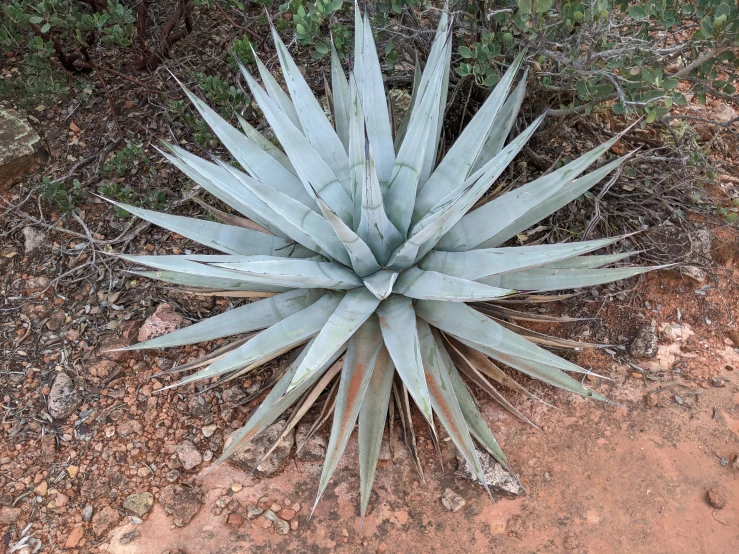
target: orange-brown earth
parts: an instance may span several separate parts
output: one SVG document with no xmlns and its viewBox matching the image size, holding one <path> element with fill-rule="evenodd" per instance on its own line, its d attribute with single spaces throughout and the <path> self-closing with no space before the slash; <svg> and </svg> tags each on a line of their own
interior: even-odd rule
<svg viewBox="0 0 739 554">
<path fill-rule="evenodd" d="M 725 230 L 713 242 L 714 257 L 725 266 L 718 271 L 721 281 L 708 290 L 672 272 L 653 273 L 621 301 L 617 297 L 577 299 L 564 307 L 600 316 L 602 322 L 581 322 L 561 331 L 563 336 L 593 336 L 616 344 L 653 318 L 657 323 L 660 344 L 655 359 L 633 359 L 615 349 L 585 351 L 576 360 L 613 380 L 588 383 L 621 406 L 599 404 L 528 382 L 534 393 L 557 406 L 557 410 L 519 398 L 512 399 L 543 431 L 537 431 L 490 402 L 483 402 L 484 414 L 510 458 L 528 492 L 523 498 L 490 500 L 480 487 L 455 475 L 453 446 L 442 441 L 447 470 L 442 472 L 427 434 L 422 432 L 420 449 L 427 479 L 421 484 L 402 442 L 396 442 L 393 461 L 381 462 L 368 516 L 360 533 L 356 440 L 352 440 L 327 492 L 310 519 L 321 464 L 290 460 L 276 477 L 258 479 L 228 465 L 202 472 L 194 480 L 205 492 L 203 507 L 185 528 L 177 528 L 158 502 L 140 526 L 129 522 L 115 529 L 98 547 L 98 551 L 122 554 L 174 552 L 196 553 L 269 552 L 346 552 L 655 553 L 727 553 L 739 551 L 739 359 L 736 329 L 727 315 L 739 309 L 737 289 L 739 241 Z M 279 504 L 284 511 L 299 502 L 298 529 L 279 536 L 261 516 L 236 528 L 228 524 L 228 509 L 215 516 L 213 505 L 223 495 L 231 495 L 242 506 Z M 447 486 L 466 499 L 466 505 L 454 514 L 443 507 L 439 498 Z M 123 545 L 120 538 L 135 530 L 140 537 Z"/>
</svg>

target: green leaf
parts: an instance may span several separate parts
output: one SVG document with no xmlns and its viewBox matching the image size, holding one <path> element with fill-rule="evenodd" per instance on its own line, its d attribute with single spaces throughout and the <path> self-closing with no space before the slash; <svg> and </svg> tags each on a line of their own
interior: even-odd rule
<svg viewBox="0 0 739 554">
<path fill-rule="evenodd" d="M 422 171 L 419 180 L 419 187 L 423 187 L 429 178 L 435 166 L 443 124 L 443 116 L 446 108 L 449 85 L 449 73 L 452 51 L 451 29 L 449 23 L 449 13 L 442 11 L 434 41 L 418 85 L 417 90 L 422 91 L 428 89 L 428 83 L 438 66 L 442 65 L 444 78 L 441 88 L 442 93 L 438 108 L 438 113 L 434 114 L 435 132 L 430 134 L 425 149 L 426 154 Z M 420 102 L 421 93 L 414 95 L 411 111 L 411 115 Z"/>
<path fill-rule="evenodd" d="M 288 235 L 312 250 L 322 253 L 344 264 L 349 264 L 349 257 L 344 247 L 334 234 L 333 230 L 327 220 L 301 203 L 259 181 L 238 173 L 229 166 L 220 162 L 221 167 L 232 173 L 245 188 L 261 201 L 268 205 L 273 207 L 273 211 L 280 219 L 275 222 Z"/>
<path fill-rule="evenodd" d="M 397 155 L 384 197 L 385 209 L 389 219 L 400 233 L 405 236 L 410 225 L 417 191 L 424 165 L 429 154 L 427 147 L 435 132 L 435 121 L 442 95 L 442 87 L 445 75 L 441 64 L 428 80 L 426 88 L 419 91 L 420 99 L 412 111 L 404 138 Z"/>
<path fill-rule="evenodd" d="M 422 300 L 415 303 L 418 316 L 445 332 L 456 337 L 462 342 L 505 364 L 546 383 L 580 395 L 603 400 L 600 395 L 584 387 L 576 380 L 561 370 L 589 373 L 577 366 L 542 349 L 483 315 L 463 304 Z"/>
<path fill-rule="evenodd" d="M 179 234 L 196 242 L 227 254 L 280 256 L 287 257 L 303 258 L 316 255 L 315 253 L 289 240 L 273 236 L 253 230 L 187 217 L 166 214 L 108 200 L 113 204 L 136 216 L 168 230 Z"/>
<path fill-rule="evenodd" d="M 287 155 L 283 152 L 243 118 L 240 114 L 236 113 L 236 116 L 242 129 L 249 140 L 258 146 L 296 176 L 298 175 Z"/>
<path fill-rule="evenodd" d="M 377 166 L 377 175 L 380 183 L 386 183 L 390 177 L 395 158 L 390 122 L 382 73 L 370 23 L 366 15 L 362 18 L 359 9 L 355 8 L 355 55 L 354 76 L 359 94 L 360 102 L 365 116 L 366 130 Z"/>
<path fill-rule="evenodd" d="M 247 297 L 263 297 L 289 290 L 289 287 L 278 286 L 259 283 L 250 280 L 234 278 L 223 273 L 214 275 L 210 272 L 206 275 L 197 275 L 169 269 L 159 269 L 155 271 L 132 271 L 133 274 L 149 279 L 157 280 L 173 284 L 204 289 L 203 294 L 212 291 L 228 291 L 233 292 L 234 296 Z M 210 269 L 215 272 L 215 267 Z"/>
<path fill-rule="evenodd" d="M 349 149 L 351 169 L 350 174 L 353 192 L 354 211 L 353 217 L 357 234 L 366 242 L 378 262 L 383 265 L 387 263 L 390 252 L 402 242 L 403 237 L 388 218 L 384 206 L 383 193 L 379 181 L 369 138 L 365 132 L 365 120 L 357 89 L 352 78 L 349 130 Z"/>
<path fill-rule="evenodd" d="M 463 252 L 430 252 L 417 266 L 424 270 L 437 272 L 463 279 L 476 280 L 492 275 L 509 273 L 554 263 L 597 250 L 620 240 L 624 237 L 558 244 L 545 244 L 529 246 L 479 249 Z"/>
<path fill-rule="evenodd" d="M 416 328 L 416 316 L 410 299 L 394 294 L 382 302 L 377 310 L 385 344 L 391 356 L 398 373 L 425 419 L 431 424 L 432 418 L 431 403 L 425 377 L 418 336 Z"/>
<path fill-rule="evenodd" d="M 544 119 L 544 113 L 512 141 L 496 156 L 464 182 L 459 188 L 440 200 L 426 216 L 413 227 L 409 239 L 394 252 L 388 264 L 391 269 L 404 269 L 409 267 L 435 246 L 438 242 L 463 216 L 473 206 L 518 153 Z"/>
<path fill-rule="evenodd" d="M 243 373 L 260 366 L 302 344 L 321 332 L 342 300 L 342 295 L 330 292 L 308 307 L 283 319 L 260 333 L 235 350 L 230 352 L 206 368 L 183 379 L 177 385 L 182 385 L 199 380 L 218 376 L 238 370 Z M 327 358 L 335 352 L 333 350 Z"/>
<path fill-rule="evenodd" d="M 306 35 L 306 31 L 305 27 L 301 23 L 297 23 L 296 28 L 297 33 L 298 33 L 301 35 Z"/>
<path fill-rule="evenodd" d="M 705 38 L 709 38 L 713 37 L 713 20 L 710 16 L 706 16 L 701 20 L 700 24 L 700 28 L 701 32 Z"/>
<path fill-rule="evenodd" d="M 319 43 L 314 46 L 314 47 L 316 51 L 323 55 L 328 54 L 329 50 L 328 46 L 324 43 Z"/>
<path fill-rule="evenodd" d="M 629 15 L 634 19 L 642 19 L 646 17 L 646 13 L 642 7 L 640 6 L 631 6 L 628 11 Z"/>
<path fill-rule="evenodd" d="M 531 14 L 532 0 L 518 0 L 517 3 L 519 9 L 519 13 L 524 14 Z"/>
<path fill-rule="evenodd" d="M 465 46 L 461 46 L 458 50 L 460 54 L 463 58 L 469 58 L 473 57 L 472 51 L 467 47 Z"/>
<path fill-rule="evenodd" d="M 437 245 L 436 250 L 459 251 L 498 246 L 573 200 L 588 190 L 625 161 L 627 157 L 620 158 L 578 179 L 575 179 L 621 138 L 617 136 L 587 153 L 576 160 L 546 176 L 542 177 L 492 200 L 464 217 Z"/>
<path fill-rule="evenodd" d="M 387 415 L 395 369 L 387 348 L 383 346 L 376 361 L 374 370 L 362 402 L 358 418 L 358 433 L 360 476 L 360 515 L 363 520 L 369 502 L 382 440 L 383 432 Z"/>
<path fill-rule="evenodd" d="M 507 99 L 494 123 L 491 127 L 486 140 L 472 170 L 473 172 L 478 170 L 487 163 L 502 150 L 504 144 L 514 124 L 522 103 L 525 96 L 528 72 L 528 68 L 521 78 L 516 88 Z"/>
<path fill-rule="evenodd" d="M 305 136 L 310 144 L 339 180 L 346 192 L 350 194 L 350 188 L 348 170 L 348 156 L 338 136 L 334 130 L 325 113 L 279 36 L 276 30 L 273 26 L 272 33 L 285 80 L 292 100 L 296 108 Z M 306 186 L 306 179 L 315 179 L 321 176 L 314 173 L 307 177 L 300 172 L 293 153 L 288 152 Z M 324 198 L 337 212 L 341 214 L 340 210 L 331 202 L 331 198 L 319 190 Z M 274 129 L 286 151 L 288 147 L 283 141 L 283 136 Z M 313 184 L 317 190 L 320 188 Z"/>
<path fill-rule="evenodd" d="M 213 266 L 232 270 L 236 276 L 244 276 L 256 277 L 266 283 L 299 288 L 327 288 L 339 290 L 348 290 L 361 286 L 361 282 L 354 273 L 336 263 L 310 260 L 297 260 L 265 256 L 231 256 L 225 258 L 229 261 L 222 261 L 206 262 Z"/>
<path fill-rule="evenodd" d="M 363 281 L 366 288 L 372 292 L 378 299 L 383 300 L 387 298 L 392 292 L 394 284 L 398 277 L 398 272 L 383 269 L 364 279 Z"/>
<path fill-rule="evenodd" d="M 275 78 L 267 69 L 258 56 L 254 52 L 253 56 L 256 62 L 263 86 L 269 95 L 291 121 L 295 127 L 302 130 L 302 126 L 295 107 L 293 103 L 281 87 Z M 240 62 L 239 65 L 243 75 L 245 69 Z M 254 51 L 252 46 L 252 53 Z"/>
<path fill-rule="evenodd" d="M 356 422 L 377 361 L 383 345 L 381 332 L 377 317 L 373 315 L 357 331 L 349 341 L 340 380 L 332 426 L 314 508 L 317 504 L 339 462 L 341 455 L 345 449 Z M 387 404 L 383 410 L 387 413 Z"/>
<path fill-rule="evenodd" d="M 252 93 L 293 164 L 305 189 L 312 198 L 318 193 L 345 222 L 351 222 L 352 213 L 348 167 L 348 156 L 340 173 L 336 173 L 319 151 L 313 147 L 313 143 L 304 136 L 299 129 L 295 127 L 277 105 L 254 80 L 246 69 L 242 66 L 242 73 L 246 79 Z M 336 139 L 339 148 L 346 154 L 342 145 L 332 128 L 331 133 Z M 321 111 L 324 120 L 326 115 Z M 320 131 L 313 133 L 319 135 Z"/>
<path fill-rule="evenodd" d="M 492 73 L 485 78 L 483 82 L 484 86 L 488 87 L 492 87 L 494 86 L 499 82 L 500 78 L 497 74 L 493 73 Z"/>
<path fill-rule="evenodd" d="M 380 270 L 380 266 L 377 262 L 372 252 L 365 242 L 350 228 L 318 197 L 318 201 L 324 215 L 329 222 L 338 238 L 346 249 L 350 259 L 352 267 L 358 277 L 363 278 L 375 273 Z"/>
<path fill-rule="evenodd" d="M 376 309 L 380 301 L 365 288 L 358 288 L 348 292 L 321 330 L 314 343 L 299 367 L 288 388 L 288 392 L 296 388 L 304 381 L 310 378 L 319 368 L 323 366 L 328 358 L 341 348 L 344 344 L 369 317 Z"/>
<path fill-rule="evenodd" d="M 416 223 L 424 217 L 449 194 L 458 189 L 467 179 L 500 112 L 513 81 L 524 58 L 524 53 L 520 53 L 506 72 L 500 82 L 452 146 L 429 179 L 422 187 L 417 196 L 414 208 L 412 223 Z"/>
<path fill-rule="evenodd" d="M 594 286 L 625 279 L 648 272 L 657 268 L 651 267 L 595 269 L 568 269 L 536 268 L 506 275 L 495 276 L 482 279 L 481 282 L 493 286 L 538 292 L 564 290 Z"/>
<path fill-rule="evenodd" d="M 617 115 L 619 115 L 623 113 L 625 108 L 623 104 L 619 102 L 620 103 L 615 103 L 612 107 L 613 112 Z"/>
<path fill-rule="evenodd" d="M 455 277 L 432 271 L 425 271 L 415 266 L 402 272 L 393 288 L 393 292 L 400 294 L 409 298 L 455 302 L 487 301 L 514 294 L 518 291 L 487 286 L 463 278 Z"/>
<path fill-rule="evenodd" d="M 425 376 L 433 409 L 444 428 L 448 433 L 457 448 L 469 465 L 473 468 L 474 472 L 481 484 L 490 492 L 462 411 L 459 405 L 449 374 L 452 368 L 452 363 L 446 351 L 437 341 L 428 324 L 424 321 L 418 319 L 417 326 Z"/>
<path fill-rule="evenodd" d="M 252 175 L 266 184 L 309 206 L 314 202 L 295 175 L 254 143 L 249 140 L 240 132 L 182 85 L 181 86 L 187 96 L 206 122 L 237 161 Z"/>
<path fill-rule="evenodd" d="M 349 85 L 332 40 L 331 49 L 331 62 L 332 90 L 336 131 L 346 151 L 349 152 L 349 132 L 350 94 Z"/>
<path fill-rule="evenodd" d="M 676 88 L 679 84 L 679 79 L 669 78 L 665 80 L 664 80 L 662 84 L 663 88 L 666 90 L 672 90 Z"/>
<path fill-rule="evenodd" d="M 285 318 L 306 308 L 320 298 L 326 292 L 316 289 L 298 289 L 250 303 L 203 320 L 195 324 L 126 348 L 126 350 L 135 350 L 172 347 L 208 341 L 227 336 L 254 331 L 272 326 Z"/>
<path fill-rule="evenodd" d="M 534 5 L 534 11 L 538 14 L 542 14 L 549 11 L 554 4 L 554 0 L 535 0 Z"/>
</svg>

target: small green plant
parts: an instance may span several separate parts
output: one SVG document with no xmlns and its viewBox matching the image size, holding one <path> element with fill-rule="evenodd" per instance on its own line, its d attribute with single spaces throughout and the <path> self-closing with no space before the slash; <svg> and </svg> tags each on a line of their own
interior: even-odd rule
<svg viewBox="0 0 739 554">
<path fill-rule="evenodd" d="M 65 74 L 69 72 L 82 73 L 90 71 L 87 51 L 95 43 L 113 46 L 130 46 L 135 18 L 131 8 L 117 0 L 79 2 L 74 0 L 5 0 L 0 7 L 0 15 L 4 23 L 0 26 L 0 49 L 4 54 L 10 52 L 23 59 L 22 72 L 18 72 L 14 79 L 0 81 L 0 92 L 35 102 L 52 100 L 69 93 Z M 61 52 L 55 48 L 54 40 L 59 41 Z"/>
<path fill-rule="evenodd" d="M 296 39 L 302 44 L 312 46 L 313 50 L 311 54 L 314 59 L 320 59 L 330 52 L 330 40 L 323 27 L 331 15 L 341 10 L 344 4 L 342 0 L 293 0 L 280 5 L 280 14 L 290 13 Z M 288 28 L 287 21 L 283 17 L 278 24 L 278 28 Z"/>
<path fill-rule="evenodd" d="M 122 148 L 106 160 L 103 166 L 102 171 L 103 175 L 107 177 L 117 176 L 118 177 L 124 177 L 141 164 L 149 164 L 150 160 L 146 157 L 142 148 L 134 144 L 130 143 Z"/>
<path fill-rule="evenodd" d="M 124 185 L 116 181 L 107 181 L 99 187 L 99 192 L 106 197 L 114 199 L 119 202 L 128 204 L 137 207 L 142 207 L 159 210 L 165 209 L 168 204 L 167 198 L 163 192 L 157 189 L 151 189 L 142 195 L 133 190 L 131 186 L 127 184 Z M 123 218 L 130 218 L 132 213 L 118 206 L 114 206 L 114 210 L 117 216 Z"/>
<path fill-rule="evenodd" d="M 192 75 L 208 102 L 222 113 L 228 117 L 235 112 L 240 112 L 248 105 L 251 100 L 249 95 L 242 90 L 231 85 L 226 81 L 215 75 L 208 75 L 202 72 L 194 72 Z"/>
<path fill-rule="evenodd" d="M 255 61 L 252 46 L 248 36 L 244 35 L 242 38 L 234 40 L 231 47 L 231 53 L 228 59 L 230 65 L 236 69 L 238 66 L 238 61 L 248 66 L 254 65 Z"/>
<path fill-rule="evenodd" d="M 54 181 L 47 177 L 43 177 L 41 184 L 41 198 L 56 206 L 63 215 L 77 209 L 78 200 L 82 193 L 82 189 L 80 181 L 76 179 L 73 180 L 72 185 L 69 189 L 63 181 Z"/>
<path fill-rule="evenodd" d="M 500 67 L 494 62 L 501 55 L 501 43 L 495 40 L 496 35 L 492 32 L 483 32 L 480 41 L 473 43 L 471 47 L 464 46 L 460 46 L 458 51 L 464 61 L 457 66 L 455 70 L 459 76 L 464 77 L 470 75 L 474 77 L 477 85 L 489 88 L 494 86 L 500 80 Z"/>
</svg>

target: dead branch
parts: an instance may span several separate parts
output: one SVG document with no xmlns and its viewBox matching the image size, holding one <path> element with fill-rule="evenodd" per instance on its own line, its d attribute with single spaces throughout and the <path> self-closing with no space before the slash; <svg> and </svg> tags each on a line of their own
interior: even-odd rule
<svg viewBox="0 0 739 554">
<path fill-rule="evenodd" d="M 191 0 L 178 0 L 177 8 L 168 20 L 162 31 L 162 39 L 155 50 L 150 51 L 145 41 L 146 19 L 149 0 L 143 0 L 139 5 L 137 27 L 138 41 L 143 50 L 143 57 L 132 66 L 138 71 L 154 71 L 168 55 L 172 45 L 181 40 L 191 33 L 193 29 L 192 20 L 192 5 Z M 173 32 L 178 23 L 182 19 L 184 23 L 184 30 L 177 32 Z"/>
</svg>

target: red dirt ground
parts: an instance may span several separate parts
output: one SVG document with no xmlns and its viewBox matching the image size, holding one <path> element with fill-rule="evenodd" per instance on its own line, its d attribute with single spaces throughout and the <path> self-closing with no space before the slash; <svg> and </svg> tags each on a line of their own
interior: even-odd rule
<svg viewBox="0 0 739 554">
<path fill-rule="evenodd" d="M 395 459 L 380 467 L 363 533 L 359 532 L 357 446 L 354 438 L 313 518 L 309 518 L 321 465 L 291 460 L 275 478 L 254 479 L 229 466 L 219 467 L 195 479 L 207 494 L 204 507 L 184 529 L 176 528 L 158 503 L 143 524 L 117 528 L 101 551 L 122 554 L 160 553 L 168 550 L 220 554 L 240 552 L 385 552 L 610 553 L 719 554 L 739 551 L 739 463 L 734 463 L 739 452 L 739 358 L 725 311 L 739 308 L 736 280 L 737 241 L 724 232 L 724 240 L 714 240 L 714 255 L 725 264 L 721 287 L 699 296 L 696 284 L 666 273 L 651 275 L 626 302 L 606 302 L 601 315 L 612 334 L 633 332 L 639 322 L 654 317 L 661 331 L 666 323 L 686 338 L 672 343 L 662 332 L 656 360 L 633 361 L 643 372 L 613 360 L 606 351 L 591 351 L 579 355 L 578 362 L 604 374 L 614 381 L 588 383 L 624 407 L 599 404 L 530 384 L 536 394 L 560 407 L 559 411 L 519 398 L 515 402 L 543 431 L 526 426 L 493 403 L 484 404 L 484 414 L 519 473 L 528 494 L 515 500 L 498 498 L 493 503 L 479 487 L 454 474 L 453 446 L 442 443 L 448 470 L 442 473 L 428 439 L 420 447 L 427 472 L 426 484 L 420 483 L 402 442 L 395 445 Z M 234 531 L 225 525 L 226 515 L 212 515 L 210 507 L 235 481 L 245 485 L 234 497 L 242 504 L 300 502 L 299 529 L 284 537 L 262 527 L 261 517 Z M 468 504 L 453 514 L 441 506 L 440 497 L 446 486 L 458 492 Z M 720 510 L 707 503 L 708 490 L 718 490 L 725 498 L 726 506 Z M 140 539 L 123 546 L 117 538 L 138 526 Z"/>
</svg>

